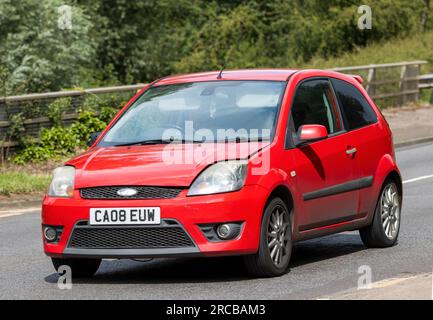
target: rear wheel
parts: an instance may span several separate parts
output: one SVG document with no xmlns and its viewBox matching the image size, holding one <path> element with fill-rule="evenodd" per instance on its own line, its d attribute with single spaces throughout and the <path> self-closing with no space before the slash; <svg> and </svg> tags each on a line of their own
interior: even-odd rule
<svg viewBox="0 0 433 320">
<path fill-rule="evenodd" d="M 249 272 L 255 276 L 266 277 L 270 277 L 282 275 L 286 272 L 289 265 L 292 249 L 292 232 L 290 220 L 290 213 L 284 201 L 279 198 L 274 198 L 267 206 L 264 213 L 262 223 L 259 250 L 256 254 L 244 257 L 245 264 Z"/>
<path fill-rule="evenodd" d="M 380 248 L 389 247 L 395 245 L 397 241 L 400 229 L 401 215 L 401 196 L 395 182 L 391 180 L 388 180 L 383 187 L 377 204 L 375 213 L 372 224 L 366 228 L 360 229 L 360 235 L 363 242 L 367 247 Z"/>
<path fill-rule="evenodd" d="M 101 259 L 72 259 L 52 258 L 52 262 L 55 269 L 58 273 L 60 267 L 64 265 L 71 267 L 72 277 L 75 278 L 88 278 L 93 276 L 97 271 L 101 263 Z"/>
</svg>

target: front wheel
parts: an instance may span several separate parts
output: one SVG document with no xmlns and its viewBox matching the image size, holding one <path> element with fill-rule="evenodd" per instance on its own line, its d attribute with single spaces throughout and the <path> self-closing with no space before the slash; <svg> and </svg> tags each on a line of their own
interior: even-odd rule
<svg viewBox="0 0 433 320">
<path fill-rule="evenodd" d="M 55 269 L 58 273 L 59 268 L 64 265 L 71 267 L 71 273 L 72 278 L 89 278 L 93 276 L 97 271 L 101 263 L 101 259 L 72 259 L 52 258 L 52 262 Z"/>
<path fill-rule="evenodd" d="M 360 229 L 360 235 L 363 242 L 367 247 L 380 248 L 390 247 L 396 244 L 398 237 L 400 228 L 401 216 L 401 203 L 402 199 L 397 186 L 395 182 L 388 180 L 382 189 L 377 205 L 372 224 L 366 228 Z"/>
<path fill-rule="evenodd" d="M 262 221 L 259 250 L 256 254 L 244 257 L 245 264 L 248 271 L 255 276 L 266 277 L 280 276 L 286 272 L 289 265 L 292 249 L 292 233 L 289 210 L 283 200 L 279 198 L 274 198 L 266 207 Z"/>
</svg>

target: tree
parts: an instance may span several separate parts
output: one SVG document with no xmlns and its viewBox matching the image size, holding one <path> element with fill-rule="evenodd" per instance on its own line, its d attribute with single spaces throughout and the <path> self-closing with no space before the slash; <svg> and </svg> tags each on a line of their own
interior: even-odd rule
<svg viewBox="0 0 433 320">
<path fill-rule="evenodd" d="M 93 66 L 95 54 L 95 45 L 89 36 L 89 32 L 92 25 L 89 18 L 79 6 L 71 6 L 71 26 L 63 25 L 61 20 L 63 12 L 59 9 L 65 1 L 55 0 L 0 0 L 0 63 L 3 67 L 3 77 L 6 85 L 2 89 L 4 95 L 16 94 L 28 92 L 39 92 L 49 90 L 57 90 L 82 84 L 89 68 Z M 70 9 L 66 8 L 66 13 Z"/>
</svg>

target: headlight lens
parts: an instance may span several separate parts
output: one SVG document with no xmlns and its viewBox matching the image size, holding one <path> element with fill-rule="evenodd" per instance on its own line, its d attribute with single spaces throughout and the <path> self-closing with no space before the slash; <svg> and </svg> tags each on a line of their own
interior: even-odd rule
<svg viewBox="0 0 433 320">
<path fill-rule="evenodd" d="M 49 188 L 48 195 L 54 197 L 61 197 L 70 198 L 73 196 L 75 177 L 75 168 L 70 166 L 60 167 L 55 169 L 53 173 L 54 176 Z"/>
<path fill-rule="evenodd" d="M 236 191 L 242 188 L 244 185 L 248 169 L 248 162 L 244 159 L 239 161 L 228 161 L 216 163 L 203 171 L 193 183 L 188 193 L 188 196 L 204 195 Z"/>
</svg>

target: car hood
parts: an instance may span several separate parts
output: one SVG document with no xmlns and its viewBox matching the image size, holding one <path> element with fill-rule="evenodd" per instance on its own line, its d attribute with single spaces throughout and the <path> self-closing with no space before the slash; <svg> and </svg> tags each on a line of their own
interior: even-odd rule
<svg viewBox="0 0 433 320">
<path fill-rule="evenodd" d="M 188 187 L 200 172 L 209 165 L 219 161 L 247 158 L 269 144 L 268 142 L 253 142 L 249 143 L 232 143 L 224 144 L 220 143 L 210 144 L 181 144 L 159 145 L 93 148 L 66 163 L 75 167 L 77 169 L 75 183 L 76 188 L 103 186 L 127 186 L 138 185 L 184 187 Z"/>
</svg>

